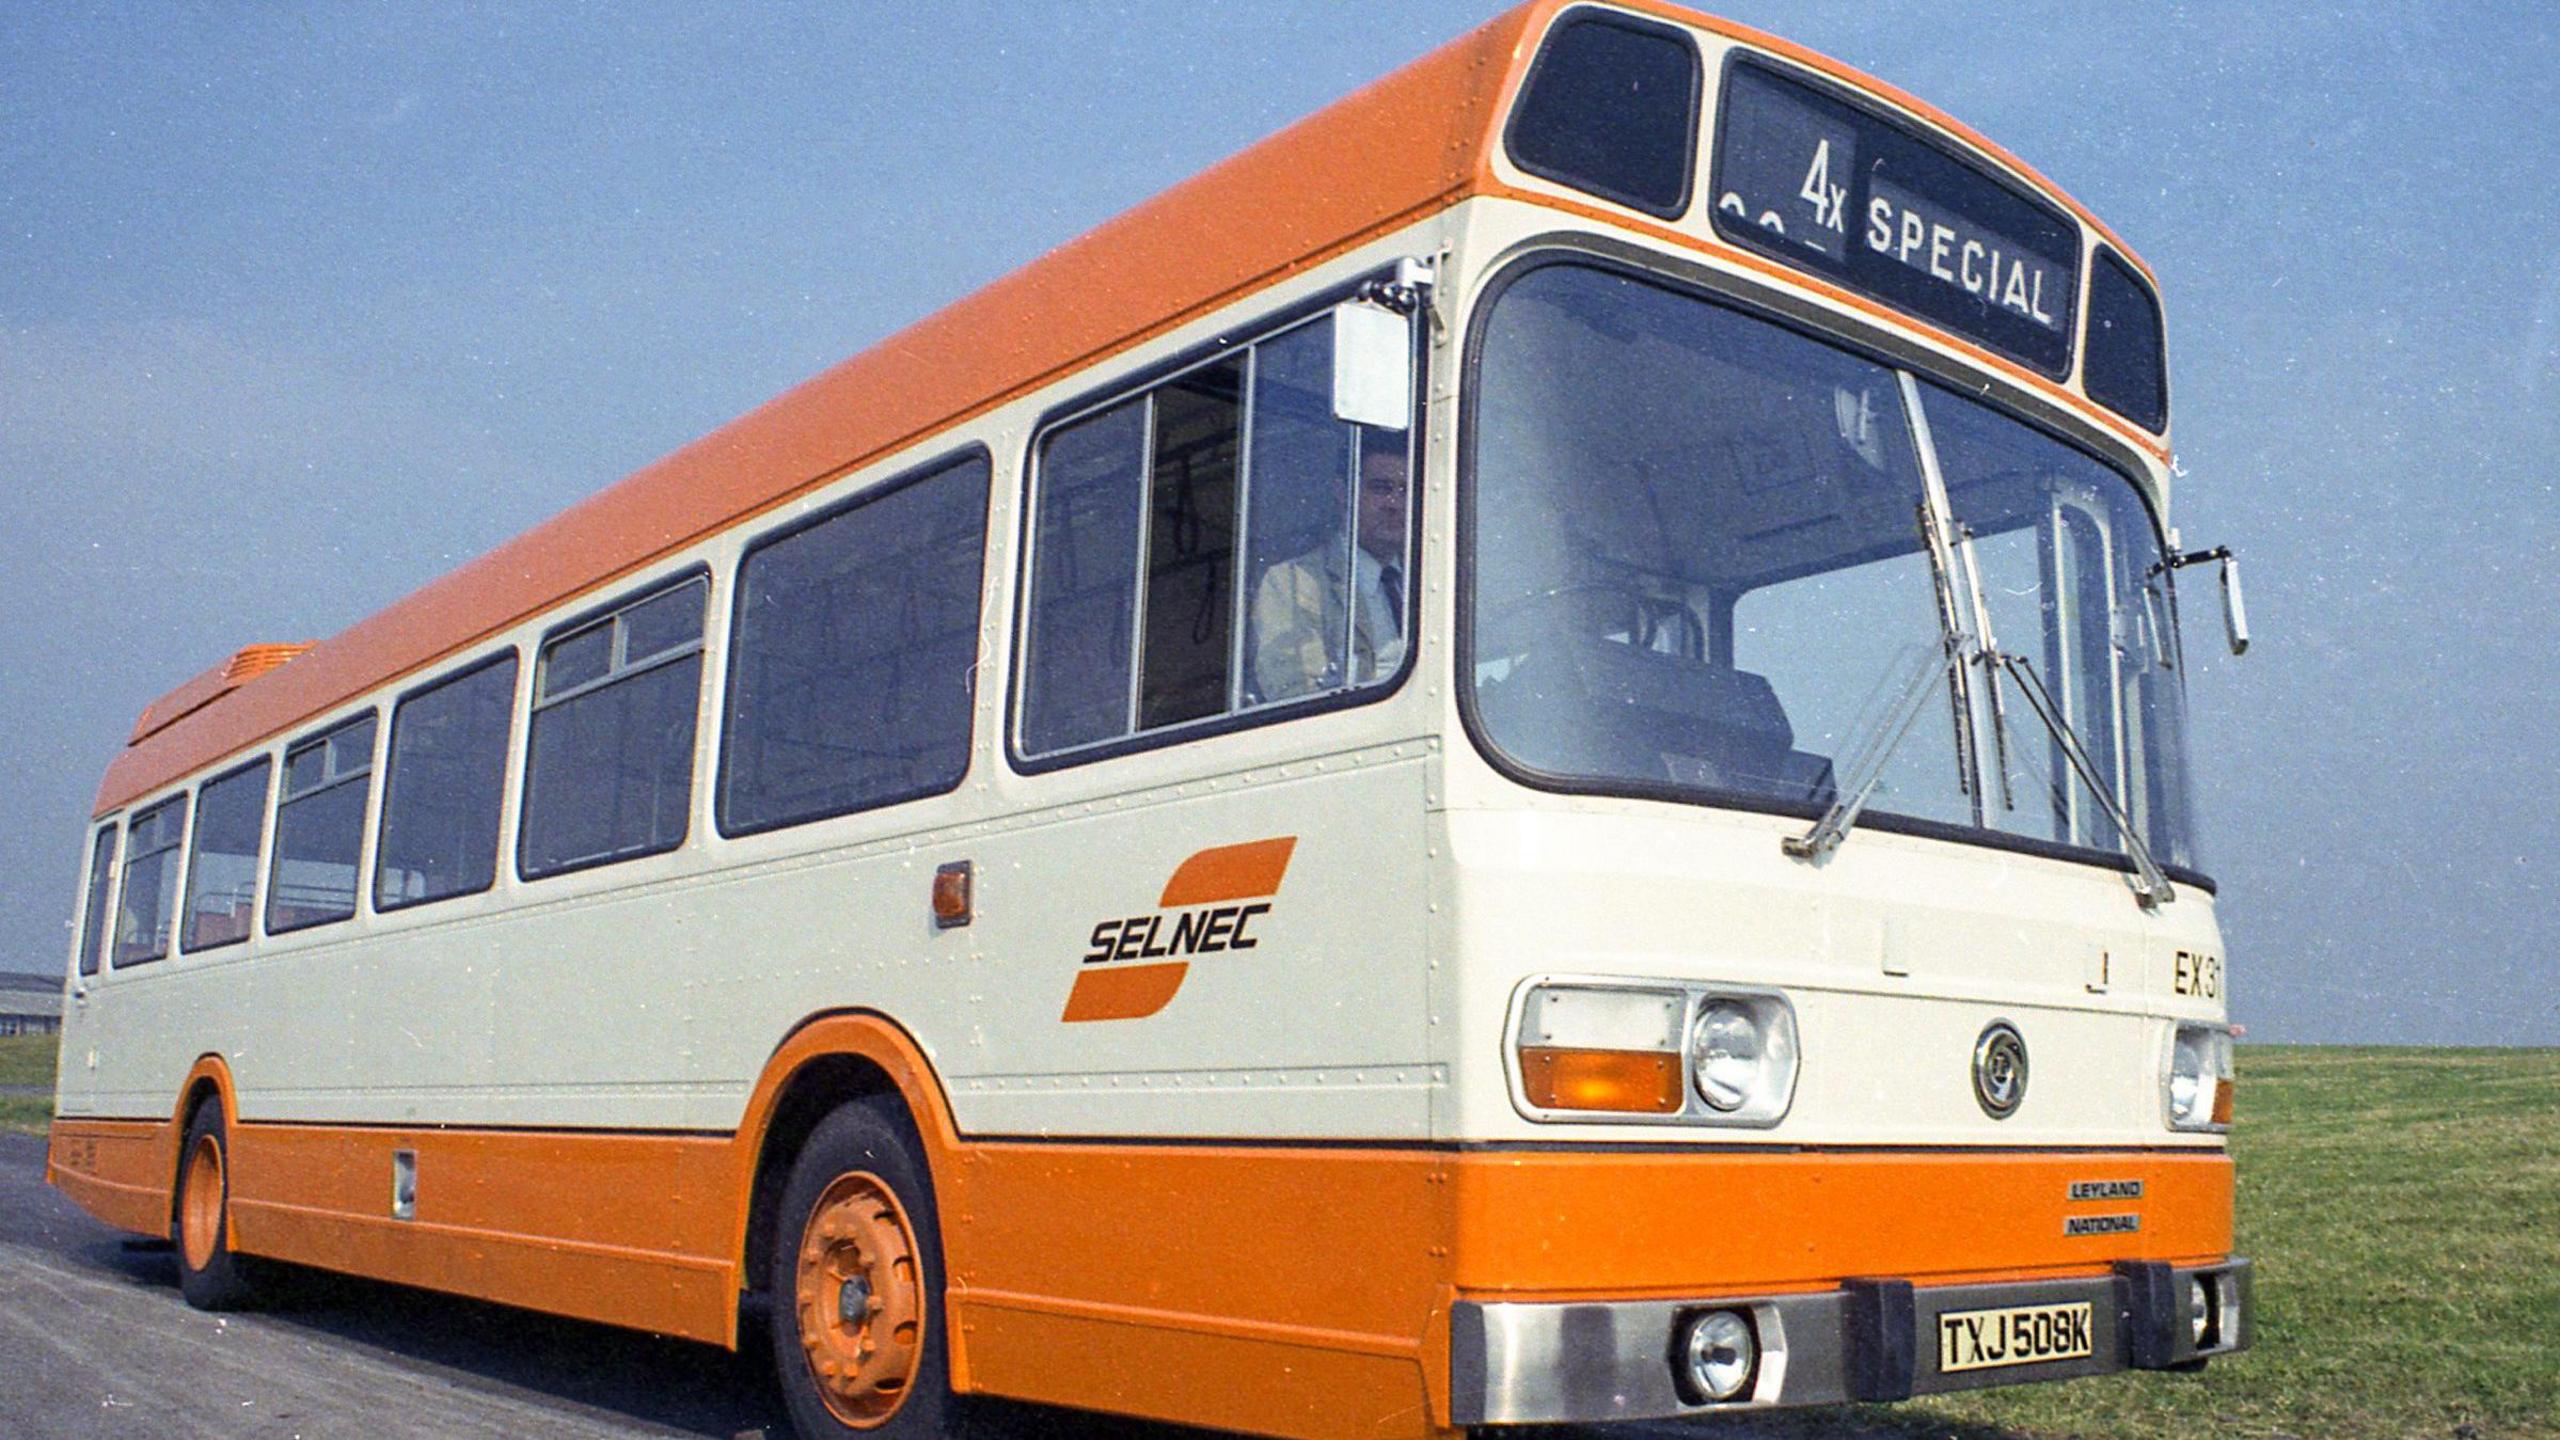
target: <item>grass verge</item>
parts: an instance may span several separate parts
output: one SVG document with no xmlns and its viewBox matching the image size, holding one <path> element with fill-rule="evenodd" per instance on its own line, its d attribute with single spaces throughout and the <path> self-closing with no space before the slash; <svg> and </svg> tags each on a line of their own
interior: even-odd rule
<svg viewBox="0 0 2560 1440">
<path fill-rule="evenodd" d="M 0 1036 L 0 1086 L 51 1086 L 55 1083 L 58 1036 L 49 1035 Z"/>
<path fill-rule="evenodd" d="M 0 1037 L 0 1086 L 40 1086 L 50 1090 L 55 1080 L 58 1037 L 50 1035 Z M 52 1116 L 51 1095 L 30 1096 L 0 1094 L 0 1130 L 43 1135 Z"/>
</svg>

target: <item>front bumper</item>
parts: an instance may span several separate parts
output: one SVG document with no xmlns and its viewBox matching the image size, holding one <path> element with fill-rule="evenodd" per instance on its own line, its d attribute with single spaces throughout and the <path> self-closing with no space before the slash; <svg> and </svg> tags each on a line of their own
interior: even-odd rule
<svg viewBox="0 0 2560 1440">
<path fill-rule="evenodd" d="M 1898 1400 L 1919 1394 L 2141 1369 L 2171 1369 L 2248 1348 L 2253 1330 L 2250 1261 L 2236 1258 L 2216 1265 L 2179 1268 L 2158 1262 L 2122 1262 L 2109 1275 L 2010 1283 L 1920 1287 L 1898 1280 L 1852 1281 L 1837 1289 L 1812 1293 L 1674 1301 L 1528 1303 L 1460 1301 L 1451 1313 L 1451 1420 L 1455 1424 L 1569 1423 L 1677 1417 L 1743 1408 Z M 2085 1357 L 1943 1372 L 1937 1318 L 1950 1312 L 2089 1302 L 2093 1352 Z M 1683 1396 L 1674 1368 L 1675 1343 L 1688 1320 L 1711 1309 L 1747 1314 L 1760 1342 L 1759 1366 L 1744 1395 L 1723 1404 L 1695 1404 Z M 2197 1344 L 2188 1280 L 2203 1276 L 2213 1297 L 2204 1344 Z"/>
</svg>

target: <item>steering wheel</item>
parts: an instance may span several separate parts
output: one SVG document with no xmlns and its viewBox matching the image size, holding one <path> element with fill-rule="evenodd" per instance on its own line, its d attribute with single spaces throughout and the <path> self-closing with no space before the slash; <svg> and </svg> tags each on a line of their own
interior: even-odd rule
<svg viewBox="0 0 2560 1440">
<path fill-rule="evenodd" d="M 1630 637 L 1639 637 L 1646 631 L 1649 601 L 1641 591 L 1618 580 L 1600 579 L 1567 583 L 1528 592 L 1487 615 L 1479 624 L 1479 634 L 1600 637 L 1622 627 Z M 1623 626 L 1587 623 L 1593 615 L 1623 622 Z M 1579 616 L 1586 623 L 1571 623 Z"/>
</svg>

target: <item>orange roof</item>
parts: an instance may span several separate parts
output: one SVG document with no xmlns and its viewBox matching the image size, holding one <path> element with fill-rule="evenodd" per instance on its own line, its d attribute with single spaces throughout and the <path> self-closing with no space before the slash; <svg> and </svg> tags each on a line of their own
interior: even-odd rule
<svg viewBox="0 0 2560 1440">
<path fill-rule="evenodd" d="M 253 684 L 212 671 L 152 705 L 104 776 L 95 804 L 100 815 L 235 752 L 273 738 L 393 680 L 435 664 L 529 617 L 815 486 L 1469 194 L 1497 191 L 1489 158 L 1502 108 L 1527 59 L 1527 44 L 1569 0 L 1535 0 L 1179 185 L 603 491 L 322 643 Z M 2034 173 L 1968 130 L 1882 83 L 1774 38 L 1654 0 L 1623 0 L 1628 8 L 1680 19 L 1818 67 L 1942 124 L 2032 178 Z"/>
</svg>

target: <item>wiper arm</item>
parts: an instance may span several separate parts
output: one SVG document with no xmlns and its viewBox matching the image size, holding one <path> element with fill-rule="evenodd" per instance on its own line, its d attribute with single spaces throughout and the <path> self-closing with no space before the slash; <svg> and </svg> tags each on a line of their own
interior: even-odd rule
<svg viewBox="0 0 2560 1440">
<path fill-rule="evenodd" d="M 1936 690 L 1963 664 L 1956 642 L 1949 640 L 1935 656 L 1925 647 L 1914 647 L 1906 653 L 1900 691 L 1856 747 L 1830 807 L 1804 835 L 1782 838 L 1782 850 L 1791 857 L 1815 861 L 1841 844 L 1880 783 L 1885 766 Z"/>
<path fill-rule="evenodd" d="M 2174 887 L 2148 848 L 2046 686 L 2027 658 L 1994 650 L 1983 652 L 1987 669 L 2004 669 L 2017 679 L 2021 695 L 2052 736 L 2058 748 L 2114 824 L 2136 869 L 2136 899 L 2146 909 L 2154 909 L 2175 899 Z"/>
</svg>

